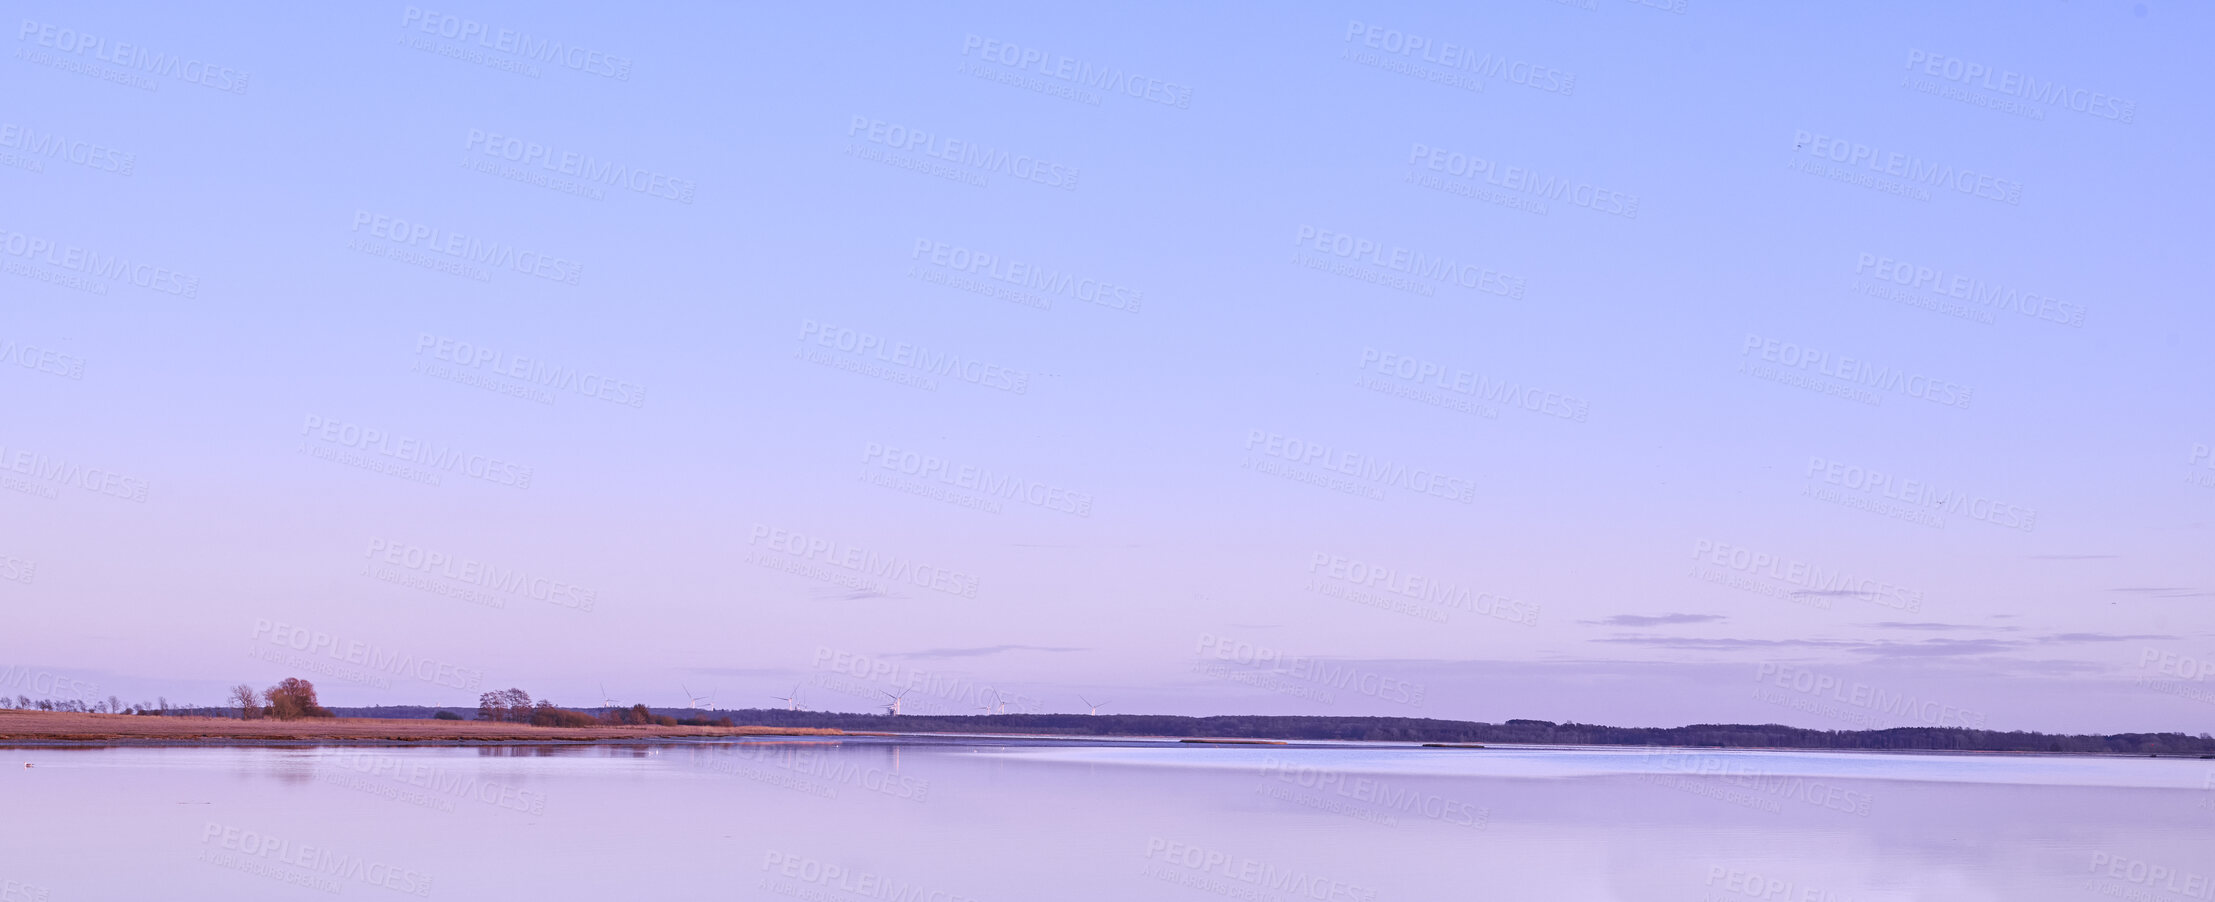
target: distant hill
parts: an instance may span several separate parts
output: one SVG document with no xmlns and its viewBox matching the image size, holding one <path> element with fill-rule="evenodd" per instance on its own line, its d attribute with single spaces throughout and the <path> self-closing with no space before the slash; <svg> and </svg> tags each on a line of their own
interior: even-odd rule
<svg viewBox="0 0 2215 902">
<path fill-rule="evenodd" d="M 1201 737 L 1373 741 L 1861 750 L 1910 750 L 2191 755 L 2215 755 L 2215 736 L 2174 733 L 2079 735 L 1926 727 L 1841 731 L 1814 730 L 1774 724 L 1702 724 L 1663 728 L 1638 728 L 1514 719 L 1501 724 L 1416 718 L 1327 716 L 1218 716 L 1039 714 L 972 715 L 890 715 L 762 709 L 709 709 L 704 715 L 749 725 L 834 728 L 851 731 L 1030 733 L 1047 735 Z M 332 708 L 341 717 L 429 718 L 442 709 L 473 720 L 475 708 L 411 706 Z M 700 716 L 700 709 L 652 708 L 653 713 L 682 717 Z M 591 714 L 606 709 L 580 708 Z"/>
</svg>

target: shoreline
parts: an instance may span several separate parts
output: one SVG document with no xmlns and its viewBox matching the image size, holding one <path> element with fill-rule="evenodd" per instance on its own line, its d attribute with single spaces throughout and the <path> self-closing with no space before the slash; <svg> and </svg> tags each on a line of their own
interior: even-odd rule
<svg viewBox="0 0 2215 902">
<path fill-rule="evenodd" d="M 936 743 L 1007 742 L 1046 746 L 1154 746 L 1193 749 L 1260 747 L 1287 751 L 1305 749 L 1402 749 L 1416 752 L 1559 751 L 1824 753 L 1900 755 L 2208 760 L 2215 755 L 2192 753 L 2126 753 L 1917 749 L 1836 749 L 1766 746 L 1736 746 L 1519 743 L 1427 743 L 1392 741 L 1269 739 L 1151 735 L 1094 735 L 924 731 L 848 730 L 760 725 L 539 727 L 508 723 L 399 718 L 315 718 L 290 721 L 0 710 L 0 748 L 25 749 L 327 747 L 451 748 L 455 747 L 691 744 L 706 740 L 778 739 Z"/>
<path fill-rule="evenodd" d="M 758 726 L 707 726 L 603 725 L 588 727 L 540 727 L 526 724 L 426 719 L 345 718 L 261 719 L 248 721 L 229 718 L 0 710 L 0 746 L 89 747 L 162 745 L 196 747 L 275 745 L 399 745 L 578 744 L 760 736 L 843 736 L 837 729 Z"/>
</svg>

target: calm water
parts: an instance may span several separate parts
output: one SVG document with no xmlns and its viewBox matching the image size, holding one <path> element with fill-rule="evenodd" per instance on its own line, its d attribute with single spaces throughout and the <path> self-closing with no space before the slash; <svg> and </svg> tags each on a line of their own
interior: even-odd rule
<svg viewBox="0 0 2215 902">
<path fill-rule="evenodd" d="M 561 748 L 0 750 L 0 900 L 468 899 L 1141 900 L 1819 900 L 2215 899 L 2215 761 L 1560 749 L 1119 746 L 1073 747 L 979 739 L 923 742 L 868 740 Z"/>
</svg>

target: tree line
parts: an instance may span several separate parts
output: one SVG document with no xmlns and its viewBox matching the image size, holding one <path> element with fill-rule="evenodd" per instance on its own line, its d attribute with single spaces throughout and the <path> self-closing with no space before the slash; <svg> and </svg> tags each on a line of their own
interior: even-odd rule
<svg viewBox="0 0 2215 902">
<path fill-rule="evenodd" d="M 43 698 L 36 699 L 20 694 L 11 699 L 0 694 L 0 709 L 31 710 L 83 713 L 101 713 L 166 716 L 183 712 L 187 708 L 172 705 L 164 696 L 151 703 L 143 701 L 126 705 L 116 696 L 111 695 L 104 700 L 60 699 Z"/>
<path fill-rule="evenodd" d="M 562 708 L 547 699 L 532 700 L 528 693 L 518 688 L 482 693 L 476 718 L 487 721 L 525 723 L 536 726 L 565 727 L 587 727 L 607 725 L 734 726 L 730 718 L 674 717 L 655 713 L 644 704 L 637 704 L 628 708 L 616 707 L 604 708 L 597 714 Z"/>
<path fill-rule="evenodd" d="M 714 712 L 747 724 L 789 727 L 823 727 L 859 731 L 949 732 L 1006 732 L 1105 737 L 1194 737 L 1409 742 L 1918 751 L 2023 752 L 2188 755 L 2215 755 L 2215 735 L 2174 733 L 2063 734 L 1942 727 L 1908 727 L 1866 730 L 1819 730 L 1775 724 L 1698 724 L 1675 727 L 1625 727 L 1515 719 L 1496 724 L 1423 718 L 1295 715 L 1277 716 L 1244 715 L 1201 717 L 1162 715 L 1011 714 L 999 715 L 895 715 L 766 709 Z"/>
</svg>

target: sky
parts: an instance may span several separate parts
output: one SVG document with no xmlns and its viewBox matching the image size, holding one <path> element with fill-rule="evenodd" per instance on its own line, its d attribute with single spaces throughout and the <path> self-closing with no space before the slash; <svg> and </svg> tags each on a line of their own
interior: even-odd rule
<svg viewBox="0 0 2215 902">
<path fill-rule="evenodd" d="M 901 693 L 905 712 L 1300 713 L 1657 725 L 1710 722 L 2201 733 L 2215 717 L 2215 369 L 2208 348 L 2209 10 L 2195 3 L 1771 4 L 1616 0 L 1260 6 L 961 4 L 935 7 L 253 4 L 222 8 L 19 3 L 0 80 L 0 695 L 216 703 L 229 685 L 310 678 L 327 704 L 462 704 L 511 685 L 557 702 L 872 710 Z"/>
</svg>

